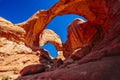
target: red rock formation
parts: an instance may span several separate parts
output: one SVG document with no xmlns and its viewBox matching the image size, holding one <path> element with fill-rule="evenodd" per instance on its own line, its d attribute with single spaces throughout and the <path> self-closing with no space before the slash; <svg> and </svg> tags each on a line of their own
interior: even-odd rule
<svg viewBox="0 0 120 80">
<path fill-rule="evenodd" d="M 47 54 L 47 51 L 44 50 L 39 48 L 38 50 L 34 51 L 33 50 L 33 49 L 25 45 L 24 41 L 25 39 L 25 35 L 26 33 L 24 29 L 16 25 L 14 25 L 10 22 L 2 18 L 0 18 L 0 79 L 5 76 L 9 76 L 9 78 L 14 79 L 19 75 L 20 70 L 21 70 L 26 66 L 36 64 L 40 64 L 39 60 L 39 56 L 45 54 L 45 51 Z M 44 60 L 44 58 L 41 58 L 41 60 Z M 50 58 L 49 54 L 48 57 Z"/>
<path fill-rule="evenodd" d="M 24 67 L 25 68 L 21 70 L 20 73 L 22 76 L 28 75 L 32 75 L 34 72 L 34 74 L 37 73 L 45 72 L 46 67 L 44 66 L 46 65 L 36 64 L 35 65 L 31 65 Z"/>
<path fill-rule="evenodd" d="M 71 0 L 67 1 L 68 0 L 61 1 L 61 0 L 59 1 L 48 10 L 47 11 L 43 10 L 39 11 L 35 14 L 29 19 L 25 22 L 20 24 L 15 24 L 22 27 L 26 30 L 27 33 L 26 34 L 25 41 L 26 45 L 30 46 L 31 48 L 35 48 L 36 46 L 39 47 L 39 43 L 38 45 L 39 40 L 39 36 L 40 34 L 48 23 L 52 20 L 51 19 L 58 15 L 71 14 L 77 14 L 83 16 L 89 20 L 91 22 L 96 21 L 98 25 L 99 24 L 103 24 L 105 19 L 107 18 L 107 8 L 105 4 L 105 1 L 103 0 L 86 0 L 88 1 L 84 0 L 73 0 L 75 1 Z M 99 4 L 97 3 L 102 4 L 102 8 L 101 5 L 98 5 Z M 97 11 L 98 8 L 101 11 Z M 97 5 L 97 7 L 96 6 L 94 7 L 93 5 Z M 30 37 L 32 38 L 29 38 Z"/>
<path fill-rule="evenodd" d="M 39 39 L 39 45 L 42 46 L 48 43 L 49 43 L 53 44 L 56 48 L 57 52 L 58 50 L 57 54 L 57 58 L 62 58 L 60 59 L 64 60 L 63 51 L 63 46 L 62 42 L 60 38 L 56 33 L 49 29 L 44 29 L 46 30 L 42 30 L 44 31 L 40 34 Z"/>
<path fill-rule="evenodd" d="M 39 39 L 39 45 L 42 46 L 48 43 L 50 43 L 54 45 L 55 45 L 55 46 L 58 51 L 62 51 L 63 46 L 62 43 L 62 42 L 60 38 L 56 33 L 51 30 L 47 30 L 49 29 L 45 30 L 47 29 L 43 30 L 44 31 L 40 34 Z"/>
<path fill-rule="evenodd" d="M 105 1 L 103 0 L 86 0 L 88 1 L 84 0 L 70 0 L 68 1 L 64 0 L 60 1 L 62 0 L 59 1 L 48 10 L 47 11 L 43 10 L 39 11 L 32 16 L 31 18 L 24 22 L 20 24 L 15 24 L 17 25 L 24 28 L 26 32 L 25 37 L 26 35 L 25 39 L 25 43 L 26 45 L 31 47 L 33 49 L 38 49 L 39 45 L 38 43 L 39 41 L 39 36 L 44 29 L 47 24 L 51 21 L 51 19 L 58 15 L 71 14 L 77 14 L 85 17 L 88 21 L 89 22 L 84 24 L 87 25 L 92 24 L 89 26 L 93 26 L 96 25 L 100 27 L 97 27 L 98 29 L 101 28 L 104 32 L 102 32 L 103 34 L 106 30 L 107 22 L 106 22 L 109 17 L 108 16 L 108 9 Z M 102 5 L 97 5 L 100 4 Z M 106 23 L 105 25 L 103 24 Z M 94 32 L 93 35 L 94 37 Z M 99 12 L 98 10 L 99 8 Z M 67 53 L 69 53 L 68 51 Z M 89 32 L 88 33 L 89 35 Z M 73 45 L 73 42 L 72 43 Z"/>
<path fill-rule="evenodd" d="M 67 30 L 68 30 L 67 33 L 68 31 L 67 40 L 64 44 L 64 48 L 65 48 L 64 52 L 64 56 L 67 57 L 69 57 L 72 52 L 77 49 L 80 48 L 87 47 L 85 46 L 91 45 L 91 43 L 95 42 L 96 39 L 97 41 L 97 37 L 99 40 L 100 36 L 100 33 L 98 29 L 96 28 L 100 27 L 94 24 L 91 24 L 91 23 L 87 21 L 88 22 L 83 21 L 79 19 L 77 19 L 73 21 L 69 26 Z"/>
<path fill-rule="evenodd" d="M 10 22 L 0 17 L 0 36 L 3 37 L 7 37 L 7 39 L 14 41 L 20 42 L 18 41 L 22 41 L 25 39 L 23 39 L 26 32 L 25 31 L 23 28 L 16 26 L 15 26 Z M 16 34 L 17 34 L 17 35 L 16 36 Z"/>
<path fill-rule="evenodd" d="M 93 62 L 88 63 L 81 65 L 76 64 L 73 66 L 69 66 L 65 68 L 57 69 L 55 71 L 47 72 L 39 74 L 26 76 L 22 77 L 20 77 L 16 80 L 27 80 L 29 79 L 34 80 L 38 80 L 36 79 L 41 80 L 119 80 L 120 78 L 119 73 L 120 75 L 120 62 L 119 57 L 120 59 L 119 55 L 118 57 L 116 56 L 112 56 L 114 57 L 110 57 L 104 58 L 101 60 Z"/>
<path fill-rule="evenodd" d="M 68 28 L 68 38 L 64 45 L 64 54 L 66 58 L 66 60 L 64 61 L 62 66 L 53 71 L 43 73 L 30 76 L 19 77 L 18 80 L 26 80 L 30 78 L 32 80 L 39 79 L 43 79 L 47 80 L 51 79 L 56 80 L 60 79 L 63 80 L 119 80 L 120 70 L 120 61 L 119 57 L 120 53 L 119 47 L 120 49 L 120 23 L 119 25 L 120 19 L 120 1 L 118 0 L 68 0 L 59 0 L 59 2 L 57 3 L 48 10 L 49 14 L 53 16 L 67 14 L 72 14 L 70 13 L 81 15 L 85 17 L 89 21 L 82 23 L 79 20 L 75 20 Z M 40 19 L 36 20 L 40 22 Z M 66 52 L 68 52 L 67 56 Z M 49 18 L 50 19 L 54 17 Z"/>
<path fill-rule="evenodd" d="M 107 28 L 108 30 L 108 32 L 104 35 L 104 39 L 101 41 L 95 44 L 90 53 L 81 60 L 79 62 L 80 64 L 83 63 L 93 60 L 99 59 L 105 56 L 110 56 L 119 55 L 120 51 L 119 48 L 120 46 L 119 39 L 120 41 L 119 36 L 120 26 L 119 28 L 120 24 L 119 26 L 120 19 L 119 21 L 120 16 L 119 15 L 120 1 L 116 0 L 117 1 L 110 0 L 112 1 L 106 1 L 108 9 L 109 15 L 108 15 L 109 17 L 104 24 Z"/>
</svg>

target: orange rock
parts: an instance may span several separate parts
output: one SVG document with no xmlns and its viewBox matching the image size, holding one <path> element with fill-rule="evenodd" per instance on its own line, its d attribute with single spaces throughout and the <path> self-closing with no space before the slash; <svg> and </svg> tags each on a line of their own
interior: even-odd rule
<svg viewBox="0 0 120 80">
<path fill-rule="evenodd" d="M 44 29 L 46 30 L 42 30 L 44 31 L 40 34 L 39 39 L 39 45 L 42 46 L 48 43 L 52 43 L 51 44 L 55 45 L 55 46 L 58 51 L 62 51 L 63 49 L 62 50 L 63 47 L 62 42 L 59 36 L 53 31 L 49 29 Z"/>
<path fill-rule="evenodd" d="M 45 72 L 46 67 L 44 65 L 38 64 L 34 64 L 36 65 L 30 65 L 23 68 L 20 72 L 21 75 L 23 76 L 35 74 L 43 72 Z"/>
<path fill-rule="evenodd" d="M 63 46 L 62 42 L 60 38 L 56 33 L 49 29 L 44 29 L 46 30 L 42 30 L 44 31 L 40 34 L 39 39 L 39 45 L 42 46 L 48 43 L 49 43 L 53 44 L 56 48 L 57 52 L 58 50 L 57 54 L 57 58 L 61 58 L 63 60 L 64 59 L 63 52 Z"/>
<path fill-rule="evenodd" d="M 49 79 L 53 80 L 51 79 L 56 80 L 107 80 L 111 79 L 115 80 L 119 80 L 120 78 L 119 73 L 120 75 L 119 69 L 120 71 L 120 59 L 119 61 L 120 56 L 114 56 L 112 57 L 107 57 L 95 62 L 92 62 L 81 65 L 76 64 L 73 66 L 72 67 L 70 66 L 64 68 L 60 68 L 53 71 L 43 73 L 34 75 L 24 76 L 18 78 L 17 80 L 27 80 L 29 79 L 34 80 L 36 79 L 41 80 L 39 79 L 44 80 L 51 80 Z"/>
<path fill-rule="evenodd" d="M 26 33 L 24 29 L 18 26 L 14 26 L 11 22 L 4 19 L 0 17 L 0 35 L 1 37 L 5 37 L 10 40 L 17 42 L 24 41 L 24 37 Z"/>
<path fill-rule="evenodd" d="M 39 43 L 38 45 L 39 40 L 39 36 L 41 32 L 45 29 L 45 27 L 55 16 L 67 14 L 75 14 L 85 17 L 88 21 L 93 22 L 97 20 L 98 21 L 100 21 L 95 23 L 102 24 L 103 24 L 105 19 L 108 17 L 106 17 L 107 13 L 107 10 L 106 5 L 104 5 L 105 3 L 106 4 L 104 0 L 86 0 L 88 1 L 84 0 L 73 0 L 75 1 L 71 0 L 67 1 L 65 0 L 61 0 L 59 1 L 48 10 L 43 10 L 39 11 L 35 14 L 29 19 L 27 21 L 20 24 L 15 24 L 22 27 L 26 30 L 27 33 L 26 34 L 25 41 L 26 45 L 30 46 L 31 48 L 38 47 L 39 47 Z M 97 12 L 97 9 L 93 6 L 92 6 L 93 4 L 98 6 L 97 7 L 98 7 L 100 11 L 101 9 L 101 11 Z M 98 5 L 98 1 L 101 4 L 103 4 L 103 6 L 99 5 Z M 103 13 L 101 14 L 100 14 L 101 12 Z M 99 13 L 100 15 L 100 16 L 99 18 Z"/>
<path fill-rule="evenodd" d="M 96 39 L 98 41 L 100 38 L 100 34 L 101 34 L 97 28 L 97 25 L 93 24 L 92 24 L 89 22 L 88 21 L 86 22 L 82 20 L 78 19 L 75 20 L 71 23 L 67 29 L 67 31 L 68 33 L 66 42 L 64 44 L 64 48 L 65 48 L 64 52 L 64 56 L 67 57 L 69 57 L 72 53 L 73 51 L 79 48 L 82 48 L 90 45 L 94 43 L 95 43 Z"/>
<path fill-rule="evenodd" d="M 100 37 L 95 38 L 97 37 L 95 36 L 101 36 L 101 34 L 99 30 L 104 31 L 105 31 L 105 26 L 104 24 L 109 17 L 108 16 L 108 9 L 106 3 L 106 1 L 102 0 L 73 0 L 75 1 L 71 0 L 67 1 L 68 0 L 60 0 L 48 10 L 43 10 L 39 11 L 36 13 L 29 19 L 25 22 L 20 24 L 15 24 L 17 25 L 24 28 L 26 32 L 25 39 L 25 44 L 33 49 L 35 49 L 39 47 L 39 43 L 38 45 L 39 40 L 39 36 L 43 31 L 44 30 L 46 25 L 56 16 L 58 15 L 71 14 L 75 14 L 80 15 L 84 17 L 89 21 L 80 25 L 82 27 L 78 29 L 82 29 L 83 30 L 79 31 L 75 27 L 75 29 L 71 27 L 67 30 L 69 31 L 73 29 L 73 34 L 72 32 L 68 32 L 68 39 L 64 45 L 65 51 L 64 49 L 65 54 L 64 55 L 65 57 L 69 55 L 66 55 L 66 53 L 68 54 L 72 53 L 75 49 L 86 46 L 93 43 L 92 42 L 96 39 Z M 72 37 L 76 37 L 72 39 Z M 96 10 L 99 9 L 100 11 Z M 59 46 L 54 45 L 57 47 Z M 101 5 L 97 5 L 100 4 L 102 4 Z M 75 24 L 77 23 L 72 23 Z M 102 7 L 100 6 L 102 5 Z M 77 35 L 76 33 L 77 31 Z"/>
<path fill-rule="evenodd" d="M 68 27 L 68 33 L 67 40 L 64 44 L 64 55 L 67 59 L 66 58 L 66 63 L 65 65 L 63 61 L 63 67 L 57 68 L 56 70 L 36 75 L 32 75 L 25 77 L 21 77 L 17 79 L 20 80 L 26 80 L 30 78 L 31 80 L 38 79 L 42 79 L 49 80 L 53 79 L 56 80 L 60 79 L 69 80 L 104 80 L 114 79 L 118 80 L 120 79 L 119 75 L 120 75 L 120 49 L 119 51 L 120 45 L 120 14 L 120 1 L 118 0 L 60 0 L 48 10 L 49 16 L 51 15 L 53 16 L 48 19 L 49 20 L 58 15 L 71 14 L 76 14 L 84 16 L 87 20 L 87 22 L 85 22 L 81 23 L 81 21 L 77 19 Z M 40 23 L 41 18 L 39 18 L 38 21 Z M 42 28 L 44 29 L 43 25 Z"/>
<path fill-rule="evenodd" d="M 33 51 L 30 47 L 26 46 L 24 42 L 25 38 L 25 35 L 26 33 L 24 29 L 16 25 L 13 25 L 11 22 L 4 19 L 0 17 L 0 79 L 4 76 L 8 76 L 12 78 L 12 80 L 16 78 L 19 74 L 19 71 L 26 66 L 33 64 L 38 64 L 39 62 L 39 54 L 41 54 L 41 51 Z"/>
</svg>

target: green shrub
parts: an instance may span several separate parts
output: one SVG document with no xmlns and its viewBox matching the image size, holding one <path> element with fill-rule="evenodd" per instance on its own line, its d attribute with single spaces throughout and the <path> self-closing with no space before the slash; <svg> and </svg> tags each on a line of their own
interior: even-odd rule
<svg viewBox="0 0 120 80">
<path fill-rule="evenodd" d="M 8 80 L 8 76 L 6 76 L 1 79 L 2 80 Z"/>
</svg>

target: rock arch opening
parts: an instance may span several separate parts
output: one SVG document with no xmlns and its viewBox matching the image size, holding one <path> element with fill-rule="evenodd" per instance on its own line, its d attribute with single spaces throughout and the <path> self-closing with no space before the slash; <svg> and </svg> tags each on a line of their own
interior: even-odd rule
<svg viewBox="0 0 120 80">
<path fill-rule="evenodd" d="M 57 57 L 57 53 L 56 55 L 57 51 L 54 45 L 50 43 L 48 43 L 43 46 L 41 47 L 48 51 L 53 58 Z"/>
<path fill-rule="evenodd" d="M 82 18 L 80 19 L 87 20 L 83 17 L 75 14 L 66 14 L 68 15 L 57 16 L 51 20 L 51 21 L 46 27 L 46 29 L 50 29 L 57 33 L 60 37 L 62 42 L 64 43 L 66 40 L 67 32 L 67 28 L 70 23 L 75 19 L 78 18 Z"/>
<path fill-rule="evenodd" d="M 69 14 L 69 15 L 56 16 L 56 17 L 52 19 L 52 20 L 46 27 L 46 29 L 50 29 L 50 30 L 54 31 L 54 33 L 58 35 L 59 39 L 57 42 L 54 40 L 58 40 L 54 37 L 50 36 L 48 36 L 48 34 L 50 35 L 49 31 L 47 35 L 46 37 L 45 40 L 46 38 L 45 42 L 41 43 L 42 44 L 42 48 L 47 49 L 45 50 L 49 50 L 48 51 L 52 57 L 55 57 L 53 58 L 57 57 L 57 55 L 58 53 L 62 53 L 63 52 L 59 52 L 57 51 L 62 51 L 62 49 L 59 49 L 61 48 L 57 46 L 62 45 L 62 42 L 63 44 L 66 40 L 67 36 L 67 28 L 70 24 L 71 22 L 77 18 L 78 18 L 82 19 L 86 21 L 86 19 L 84 17 L 73 14 Z M 50 38 L 48 40 L 48 37 L 52 37 Z M 50 39 L 53 38 L 52 40 Z M 42 39 L 41 41 L 43 41 Z M 57 43 L 54 43 L 55 42 Z"/>
</svg>

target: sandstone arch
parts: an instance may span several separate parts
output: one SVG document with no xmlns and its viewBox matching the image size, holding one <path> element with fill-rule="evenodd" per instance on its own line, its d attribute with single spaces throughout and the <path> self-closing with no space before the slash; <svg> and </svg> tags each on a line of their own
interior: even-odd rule
<svg viewBox="0 0 120 80">
<path fill-rule="evenodd" d="M 30 46 L 31 48 L 35 47 L 39 47 L 39 37 L 40 33 L 44 30 L 46 25 L 56 16 L 58 15 L 71 14 L 76 14 L 82 16 L 83 16 L 89 21 L 93 23 L 96 22 L 99 24 L 103 24 L 103 21 L 107 18 L 106 14 L 107 16 L 107 9 L 105 4 L 104 6 L 105 2 L 104 0 L 68 0 L 70 1 L 66 0 L 60 0 L 48 10 L 43 10 L 39 11 L 36 13 L 29 19 L 25 22 L 19 24 L 15 24 L 22 27 L 27 31 L 25 32 L 27 32 L 25 36 L 25 41 L 26 45 Z M 97 8 L 96 10 L 96 6 L 95 6 L 91 4 L 96 4 L 97 6 Z M 97 9 L 99 8 L 99 12 Z M 98 5 L 101 4 L 103 5 Z M 102 10 L 102 14 L 101 12 Z"/>
<path fill-rule="evenodd" d="M 44 31 L 40 34 L 39 39 L 39 45 L 42 46 L 48 43 L 50 43 L 54 45 L 57 51 L 57 58 L 59 58 L 63 60 L 64 60 L 63 51 L 63 45 L 61 40 L 59 36 L 53 31 L 49 29 L 44 29 L 46 30 L 42 30 Z"/>
<path fill-rule="evenodd" d="M 40 34 L 39 39 L 39 45 L 42 46 L 48 43 L 49 43 L 53 44 L 56 48 L 56 50 L 61 51 L 63 50 L 63 47 L 62 42 L 59 36 L 53 31 L 49 29 L 44 29 L 46 30 L 42 30 L 44 31 Z"/>
</svg>

